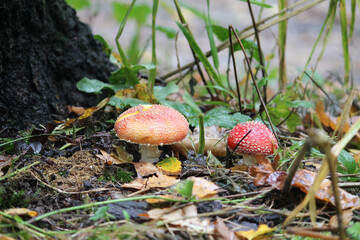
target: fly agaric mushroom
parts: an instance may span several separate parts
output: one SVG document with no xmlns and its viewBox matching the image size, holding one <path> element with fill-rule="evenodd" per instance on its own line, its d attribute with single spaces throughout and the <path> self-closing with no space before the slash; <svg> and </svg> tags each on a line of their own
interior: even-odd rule
<svg viewBox="0 0 360 240">
<path fill-rule="evenodd" d="M 115 126 L 115 132 L 120 139 L 131 143 L 135 143 L 140 145 L 141 160 L 148 162 L 155 162 L 160 154 L 157 146 L 167 145 L 171 145 L 182 140 L 186 137 L 188 130 L 188 122 L 182 114 L 172 108 L 161 105 L 139 105 L 129 109 L 121 114 L 116 121 Z"/>
<path fill-rule="evenodd" d="M 248 166 L 256 164 L 256 155 L 260 155 L 267 156 L 273 154 L 278 147 L 277 141 L 274 135 L 268 127 L 260 122 L 251 121 L 243 123 L 237 124 L 230 132 L 228 138 L 228 147 L 244 157 L 243 163 Z"/>
</svg>

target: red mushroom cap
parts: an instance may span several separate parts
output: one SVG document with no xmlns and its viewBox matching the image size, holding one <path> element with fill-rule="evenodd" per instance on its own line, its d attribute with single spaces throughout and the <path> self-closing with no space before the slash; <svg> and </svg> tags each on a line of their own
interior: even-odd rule
<svg viewBox="0 0 360 240">
<path fill-rule="evenodd" d="M 251 131 L 241 142 L 236 149 L 236 152 L 239 153 L 251 155 L 262 155 L 267 156 L 273 154 L 276 149 L 278 148 L 278 144 L 276 139 L 274 135 L 268 127 L 262 123 L 258 122 L 251 121 L 243 123 L 237 124 L 230 132 L 228 138 L 228 146 L 233 150 L 237 145 L 242 138 L 251 130 Z"/>
<path fill-rule="evenodd" d="M 115 131 L 118 137 L 122 140 L 138 144 L 155 145 L 168 145 L 173 144 L 182 140 L 186 137 L 188 130 L 188 122 L 182 114 L 172 108 L 161 105 L 140 105 L 129 109 L 121 114 L 116 121 L 115 126 Z"/>
</svg>

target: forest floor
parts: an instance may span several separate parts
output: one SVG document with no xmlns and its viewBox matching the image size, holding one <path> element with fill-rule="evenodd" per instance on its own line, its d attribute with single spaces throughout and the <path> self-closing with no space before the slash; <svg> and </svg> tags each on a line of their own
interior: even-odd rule
<svg viewBox="0 0 360 240">
<path fill-rule="evenodd" d="M 205 88 L 200 75 L 193 67 L 189 71 L 191 76 L 183 79 L 156 79 L 153 90 L 150 85 L 151 74 L 144 74 L 137 69 L 154 70 L 153 66 L 137 64 L 125 69 L 118 53 L 110 51 L 109 58 L 120 67 L 111 75 L 109 83 L 83 78 L 76 87 L 81 91 L 98 94 L 100 104 L 86 109 L 80 106 L 68 106 L 69 116 L 61 121 L 52 121 L 28 130 L 19 131 L 16 138 L 2 138 L 0 144 L 0 239 L 250 239 L 360 239 L 360 134 L 360 90 L 343 85 L 343 61 L 341 57 L 341 36 L 337 20 L 325 54 L 317 67 L 317 74 L 304 73 L 304 78 L 300 80 L 299 69 L 305 64 L 324 17 L 326 4 L 322 3 L 303 14 L 289 20 L 287 54 L 289 76 L 298 76 L 280 91 L 277 81 L 269 82 L 267 104 L 262 104 L 262 94 L 256 90 L 259 84 L 262 90 L 265 84 L 262 78 L 249 84 L 249 74 L 241 80 L 242 99 L 236 86 L 219 81 Z M 167 106 L 180 112 L 189 124 L 187 136 L 179 143 L 159 146 L 160 154 L 150 163 L 143 150 L 145 146 L 120 140 L 114 129 L 118 116 L 128 109 L 139 105 L 151 105 L 124 116 L 129 119 L 149 112 L 158 105 Z M 229 133 L 239 124 L 251 121 L 262 122 L 273 137 L 270 143 L 259 143 L 257 148 L 269 147 L 273 150 L 266 156 L 255 154 L 252 164 L 244 164 L 246 156 L 235 151 L 245 140 L 257 131 L 253 128 L 237 139 L 236 147 L 229 146 Z M 119 25 L 111 16 L 111 6 L 93 1 L 90 10 L 79 10 L 79 17 L 91 26 L 95 34 L 100 34 L 108 43 L 113 43 Z M 240 29 L 251 24 L 244 6 L 228 1 L 214 1 L 211 14 L 216 23 L 225 27 L 230 24 Z M 161 76 L 178 65 L 173 41 L 159 37 L 158 72 Z M 208 41 L 202 20 L 185 11 L 200 46 L 208 46 Z M 276 54 L 274 35 L 278 34 L 274 27 L 261 32 L 265 57 Z M 181 65 L 193 61 L 185 38 L 178 36 Z M 355 28 L 350 45 L 353 65 L 358 65 L 359 46 L 353 42 L 360 36 L 360 28 Z M 121 39 L 122 43 L 131 42 L 137 23 L 129 22 Z M 222 65 L 216 72 L 207 67 L 205 58 L 201 60 L 207 73 L 205 77 L 217 79 L 217 72 L 224 72 L 228 69 Z M 169 27 L 177 27 L 165 20 L 169 12 L 161 12 L 158 21 Z M 143 62 L 151 62 L 151 52 L 147 48 L 143 54 Z M 227 63 L 227 54 L 219 53 L 220 62 Z M 132 83 L 123 81 L 125 75 L 137 79 Z M 147 26 L 142 29 L 145 35 L 151 31 L 151 27 Z M 139 46 L 147 45 L 147 39 L 141 39 Z M 279 70 L 275 67 L 270 67 L 277 75 Z M 195 8 L 202 10 L 203 6 L 194 4 Z M 360 68 L 353 68 L 354 77 Z M 132 87 L 119 88 L 119 81 L 123 85 Z M 189 33 L 180 27 L 179 33 Z M 166 120 L 160 118 L 165 126 L 170 116 Z M 152 138 L 151 133 L 143 139 Z M 195 52 L 201 57 L 201 50 Z"/>
</svg>

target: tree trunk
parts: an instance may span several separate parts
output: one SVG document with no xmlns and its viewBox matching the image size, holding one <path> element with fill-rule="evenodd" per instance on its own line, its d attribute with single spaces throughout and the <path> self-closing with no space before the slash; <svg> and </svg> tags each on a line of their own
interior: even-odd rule
<svg viewBox="0 0 360 240">
<path fill-rule="evenodd" d="M 109 61 L 102 49 L 101 44 L 95 40 L 88 26 L 80 22 L 76 16 L 76 12 L 62 0 L 0 0 L 0 133 L 5 131 L 23 129 L 35 124 L 44 123 L 54 119 L 63 119 L 66 112 L 66 105 L 88 106 L 96 103 L 96 97 L 79 92 L 76 88 L 76 82 L 83 77 L 94 78 L 107 81 L 108 75 L 116 68 Z"/>
</svg>

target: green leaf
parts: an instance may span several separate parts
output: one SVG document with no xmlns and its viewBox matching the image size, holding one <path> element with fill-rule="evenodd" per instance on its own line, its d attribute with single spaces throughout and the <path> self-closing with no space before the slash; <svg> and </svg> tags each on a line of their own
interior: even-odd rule
<svg viewBox="0 0 360 240">
<path fill-rule="evenodd" d="M 205 18 L 206 28 L 209 41 L 214 65 L 217 70 L 219 71 L 219 61 L 217 49 L 213 35 L 213 33 L 210 17 L 210 4 L 209 0 L 207 0 L 207 9 L 208 11 L 207 18 Z"/>
<path fill-rule="evenodd" d="M 338 164 L 340 164 L 340 166 L 338 166 L 338 170 L 343 173 L 346 174 L 351 174 L 356 173 L 357 168 L 357 164 L 353 156 L 348 152 L 344 150 L 342 151 L 341 151 L 338 157 Z"/>
<path fill-rule="evenodd" d="M 162 103 L 162 101 L 166 100 L 166 97 L 171 94 L 174 93 L 178 92 L 179 90 L 178 86 L 173 82 L 170 83 L 165 86 L 166 87 L 160 86 L 154 86 L 154 90 L 153 93 L 157 100 L 161 103 Z"/>
<path fill-rule="evenodd" d="M 183 95 L 184 102 L 186 103 L 192 108 L 200 114 L 202 113 L 201 109 L 198 106 L 189 93 L 186 91 Z"/>
<path fill-rule="evenodd" d="M 146 23 L 148 17 L 151 12 L 151 8 L 146 4 L 135 4 L 129 16 L 129 18 L 131 18 L 135 20 L 140 24 L 142 24 Z M 112 5 L 113 13 L 113 17 L 120 23 L 121 23 L 125 16 L 128 8 L 129 8 L 129 4 L 126 4 L 118 2 L 113 2 Z"/>
<path fill-rule="evenodd" d="M 112 49 L 111 48 L 103 37 L 99 35 L 94 35 L 94 38 L 102 44 L 103 50 L 106 54 L 108 56 L 110 56 L 112 51 Z"/>
<path fill-rule="evenodd" d="M 178 183 L 175 187 L 175 191 L 181 194 L 181 195 L 189 200 L 191 200 L 193 196 L 192 195 L 193 188 L 194 182 L 193 180 L 187 179 L 182 182 Z"/>
<path fill-rule="evenodd" d="M 288 130 L 292 133 L 294 133 L 296 131 L 296 127 L 299 125 L 301 125 L 301 120 L 299 116 L 298 116 L 294 111 L 286 121 L 286 126 L 287 124 Z"/>
<path fill-rule="evenodd" d="M 304 100 L 293 100 L 295 101 L 287 102 L 286 103 L 287 106 L 297 108 L 297 107 L 314 108 L 314 104 L 312 102 Z"/>
<path fill-rule="evenodd" d="M 133 69 L 130 69 L 123 67 L 116 71 L 112 72 L 110 78 L 109 76 L 109 81 L 111 84 L 120 85 L 128 85 L 133 86 L 139 83 L 139 81 L 136 76 L 136 75 L 138 71 L 134 71 Z M 134 68 L 137 69 L 139 68 Z"/>
<path fill-rule="evenodd" d="M 218 39 L 220 41 L 224 41 L 228 39 L 229 37 L 228 29 L 218 25 L 212 25 L 212 28 L 213 32 Z"/>
<path fill-rule="evenodd" d="M 226 107 L 221 106 L 213 109 L 207 112 L 204 116 L 204 126 L 206 127 L 216 125 L 229 129 L 232 129 L 236 124 L 244 122 L 249 121 L 252 119 L 250 117 L 239 113 L 232 114 L 232 110 Z M 199 125 L 198 119 L 192 119 L 191 123 L 194 127 Z"/>
<path fill-rule="evenodd" d="M 351 239 L 360 239 L 360 222 L 355 222 L 357 223 L 352 223 L 352 225 L 346 229 L 347 233 L 351 236 Z"/>
<path fill-rule="evenodd" d="M 150 104 L 149 103 L 139 100 L 140 99 L 128 98 L 124 99 L 113 96 L 112 98 L 111 96 L 109 103 L 107 104 L 121 108 L 129 107 L 134 107 L 141 104 L 146 105 Z"/>
<path fill-rule="evenodd" d="M 156 26 L 156 29 L 161 32 L 165 34 L 168 37 L 166 38 L 173 39 L 174 39 L 176 35 L 176 31 L 177 33 L 176 29 L 170 27 L 160 26 Z"/>
<path fill-rule="evenodd" d="M 110 89 L 115 92 L 124 88 L 124 86 L 122 85 L 117 85 L 105 83 L 101 81 L 94 79 L 89 79 L 85 77 L 78 81 L 76 85 L 76 86 L 79 91 L 82 91 L 88 93 L 93 93 L 98 94 L 104 89 Z"/>
<path fill-rule="evenodd" d="M 190 125 L 195 126 L 194 121 L 195 123 L 199 120 L 196 118 L 199 114 L 199 112 L 198 112 L 188 105 L 187 104 L 179 103 L 173 101 L 163 100 L 162 103 L 165 107 L 166 106 L 170 107 L 176 110 L 185 116 L 188 120 L 190 124 Z"/>
<path fill-rule="evenodd" d="M 250 3 L 261 7 L 268 8 L 272 8 L 272 6 L 263 2 L 261 2 L 254 0 L 250 0 Z M 240 0 L 238 1 L 247 2 L 247 0 L 246 0 Z"/>
<path fill-rule="evenodd" d="M 97 221 L 101 219 L 105 219 L 107 216 L 107 212 L 109 208 L 108 206 L 103 206 L 99 208 L 96 211 L 94 215 L 89 218 L 90 220 Z"/>
<path fill-rule="evenodd" d="M 90 7 L 90 1 L 88 0 L 66 0 L 67 4 L 69 5 L 76 10 L 79 10 L 83 8 Z"/>
<path fill-rule="evenodd" d="M 150 70 L 155 68 L 155 65 L 151 63 L 149 64 L 139 64 L 132 67 L 132 71 L 133 71 L 137 73 L 139 71 L 143 69 Z"/>
</svg>

